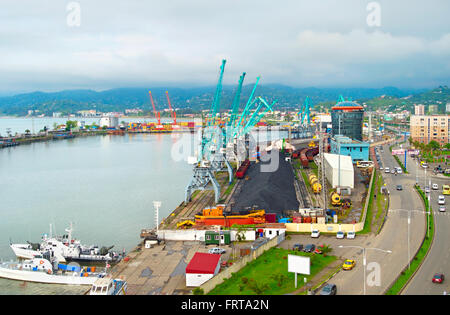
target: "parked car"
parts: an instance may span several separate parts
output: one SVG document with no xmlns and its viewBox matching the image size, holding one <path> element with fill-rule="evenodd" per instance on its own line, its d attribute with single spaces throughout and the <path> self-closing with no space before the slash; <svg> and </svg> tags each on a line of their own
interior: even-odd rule
<svg viewBox="0 0 450 315">
<path fill-rule="evenodd" d="M 348 232 L 347 233 L 347 239 L 354 239 L 355 237 L 355 233 L 354 231 L 350 231 Z"/>
<path fill-rule="evenodd" d="M 438 198 L 438 204 L 441 205 L 445 205 L 445 196 L 441 195 L 439 195 Z"/>
<path fill-rule="evenodd" d="M 423 163 L 420 165 L 424 168 L 428 168 L 428 164 L 427 163 Z"/>
<path fill-rule="evenodd" d="M 326 284 L 322 289 L 319 294 L 320 295 L 336 295 L 337 291 L 337 288 L 335 284 Z"/>
<path fill-rule="evenodd" d="M 336 234 L 336 238 L 339 239 L 343 239 L 344 237 L 344 232 L 342 231 L 338 231 Z"/>
<path fill-rule="evenodd" d="M 390 173 L 393 174 L 397 173 L 396 172 L 395 168 L 394 170 L 393 168 Z"/>
<path fill-rule="evenodd" d="M 352 270 L 356 264 L 357 263 L 353 260 L 347 259 L 344 263 L 342 267 L 344 271 L 345 270 Z"/>
<path fill-rule="evenodd" d="M 433 185 L 432 183 L 432 189 L 434 190 L 438 190 L 439 188 L 438 184 L 434 183 Z"/>
<path fill-rule="evenodd" d="M 303 250 L 304 252 L 309 253 L 313 252 L 315 249 L 315 245 L 313 244 L 309 244 L 305 246 Z"/>
<path fill-rule="evenodd" d="M 216 247 L 217 248 L 212 248 L 208 250 L 208 253 L 213 254 L 223 254 L 227 251 L 225 249 Z"/>
<path fill-rule="evenodd" d="M 390 173 L 390 171 L 389 167 L 386 167 L 385 169 L 385 173 Z"/>
<path fill-rule="evenodd" d="M 402 185 L 397 185 L 396 188 L 399 192 L 400 191 L 402 190 Z"/>
<path fill-rule="evenodd" d="M 311 237 L 314 238 L 318 238 L 320 235 L 320 231 L 318 230 L 313 230 L 311 234 Z"/>
<path fill-rule="evenodd" d="M 303 245 L 301 244 L 297 244 L 299 243 L 295 244 L 294 243 L 293 250 L 297 250 L 299 251 L 303 250 Z"/>
<path fill-rule="evenodd" d="M 440 205 L 442 206 L 439 207 L 439 211 L 441 212 L 445 212 L 446 210 L 445 206 Z"/>
<path fill-rule="evenodd" d="M 444 274 L 440 273 L 437 273 L 433 276 L 432 281 L 434 283 L 442 283 L 444 280 L 445 279 Z"/>
<path fill-rule="evenodd" d="M 431 187 L 427 186 L 425 188 L 425 193 L 430 193 L 430 188 Z"/>
<path fill-rule="evenodd" d="M 402 174 L 403 173 L 401 167 L 397 167 L 396 170 L 398 174 Z"/>
</svg>

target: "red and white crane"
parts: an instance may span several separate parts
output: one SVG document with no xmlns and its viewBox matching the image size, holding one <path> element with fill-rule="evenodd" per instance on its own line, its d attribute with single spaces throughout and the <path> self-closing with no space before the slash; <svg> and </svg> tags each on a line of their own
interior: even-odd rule
<svg viewBox="0 0 450 315">
<path fill-rule="evenodd" d="M 173 120 L 173 124 L 175 125 L 177 124 L 176 121 L 176 112 L 172 109 L 169 96 L 168 91 L 166 91 L 166 95 L 170 111 L 171 111 L 171 116 Z"/>
<path fill-rule="evenodd" d="M 154 114 L 156 119 L 157 119 L 158 127 L 161 126 L 160 115 L 160 113 L 156 111 L 156 110 L 153 99 L 151 92 L 150 90 L 149 93 L 149 94 L 151 102 L 153 109 Z"/>
</svg>

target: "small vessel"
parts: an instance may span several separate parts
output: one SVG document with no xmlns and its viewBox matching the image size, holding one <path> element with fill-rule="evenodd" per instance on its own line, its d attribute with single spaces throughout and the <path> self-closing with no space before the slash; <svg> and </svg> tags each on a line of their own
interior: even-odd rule
<svg viewBox="0 0 450 315">
<path fill-rule="evenodd" d="M 106 272 L 95 272 L 95 267 L 81 267 L 74 265 L 60 265 L 54 258 L 51 263 L 46 256 L 36 256 L 35 258 L 18 262 L 0 263 L 0 277 L 13 280 L 51 284 L 80 285 L 92 285 L 98 278 L 102 278 L 106 276 Z"/>
<path fill-rule="evenodd" d="M 113 279 L 109 277 L 100 278 L 96 279 L 96 280 L 92 286 L 91 290 L 89 291 L 89 295 L 126 295 L 127 289 L 127 282 L 121 279 Z"/>
<path fill-rule="evenodd" d="M 60 262 L 74 261 L 79 262 L 108 262 L 112 263 L 120 261 L 124 255 L 110 250 L 114 247 L 113 246 L 100 248 L 96 245 L 86 246 L 82 244 L 79 240 L 72 238 L 73 229 L 71 223 L 70 227 L 64 230 L 68 233 L 62 236 L 52 237 L 51 227 L 50 230 L 50 237 L 45 234 L 43 235 L 41 243 L 13 244 L 11 242 L 10 247 L 18 258 L 27 259 L 32 259 L 36 256 L 42 255 L 45 252 L 49 252 Z"/>
</svg>

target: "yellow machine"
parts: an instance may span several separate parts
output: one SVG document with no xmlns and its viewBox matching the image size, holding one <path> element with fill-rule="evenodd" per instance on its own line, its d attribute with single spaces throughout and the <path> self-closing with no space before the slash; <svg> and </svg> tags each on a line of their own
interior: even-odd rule
<svg viewBox="0 0 450 315">
<path fill-rule="evenodd" d="M 315 147 L 316 145 L 314 141 L 312 141 L 307 145 L 310 147 Z"/>
<path fill-rule="evenodd" d="M 334 206 L 340 206 L 341 204 L 341 199 L 339 194 L 335 192 L 332 192 L 330 197 L 331 201 L 331 204 Z"/>
<path fill-rule="evenodd" d="M 183 228 L 192 226 L 196 224 L 194 221 L 188 220 L 187 220 L 177 223 L 177 228 Z"/>
<path fill-rule="evenodd" d="M 309 177 L 309 181 L 311 186 L 314 193 L 320 193 L 322 189 L 322 185 L 318 182 L 318 179 L 316 175 L 315 174 L 311 174 Z"/>
<path fill-rule="evenodd" d="M 341 206 L 344 208 L 350 208 L 352 204 L 350 199 L 342 199 L 340 195 L 336 192 L 332 192 L 330 197 L 332 206 Z"/>
</svg>

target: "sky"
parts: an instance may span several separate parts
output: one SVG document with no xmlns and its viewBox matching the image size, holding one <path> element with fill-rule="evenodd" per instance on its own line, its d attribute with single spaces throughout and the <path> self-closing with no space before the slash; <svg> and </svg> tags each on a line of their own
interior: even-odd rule
<svg viewBox="0 0 450 315">
<path fill-rule="evenodd" d="M 359 0 L 226 0 L 129 0 L 125 1 L 109 0 L 3 0 L 0 15 L 0 93 L 4 94 L 39 90 L 52 91 L 67 89 L 90 89 L 101 90 L 120 87 L 169 86 L 182 87 L 216 85 L 221 59 L 227 59 L 223 84 L 237 84 L 241 72 L 247 72 L 246 83 L 254 82 L 261 75 L 261 84 L 281 84 L 298 87 L 368 87 L 431 88 L 450 84 L 450 0 L 381 0 L 377 1 Z"/>
</svg>

